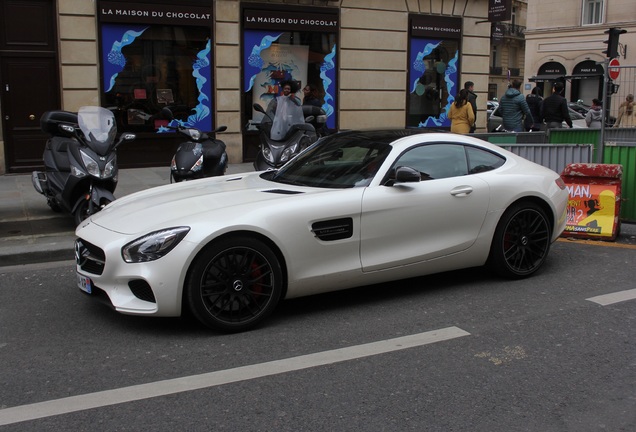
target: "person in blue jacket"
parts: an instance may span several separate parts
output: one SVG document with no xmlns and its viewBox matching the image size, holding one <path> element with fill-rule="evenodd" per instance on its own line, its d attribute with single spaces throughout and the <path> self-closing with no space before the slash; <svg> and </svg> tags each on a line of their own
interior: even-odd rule
<svg viewBox="0 0 636 432">
<path fill-rule="evenodd" d="M 524 114 L 533 124 L 534 121 L 528 105 L 524 96 L 520 91 L 521 84 L 521 80 L 513 80 L 509 88 L 499 102 L 499 106 L 502 118 L 502 123 L 505 130 L 512 132 L 521 132 L 525 130 L 524 125 Z"/>
</svg>

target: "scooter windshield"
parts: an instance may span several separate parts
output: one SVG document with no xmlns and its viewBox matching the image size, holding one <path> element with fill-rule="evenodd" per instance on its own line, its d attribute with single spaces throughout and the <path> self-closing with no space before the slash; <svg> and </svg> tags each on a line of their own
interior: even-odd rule
<svg viewBox="0 0 636 432">
<path fill-rule="evenodd" d="M 117 130 L 115 119 L 111 111 L 101 107 L 93 106 L 84 106 L 79 109 L 78 114 L 78 121 L 80 128 L 84 134 L 87 142 L 97 150 L 102 150 L 97 152 L 103 154 L 114 141 L 116 136 Z"/>
</svg>

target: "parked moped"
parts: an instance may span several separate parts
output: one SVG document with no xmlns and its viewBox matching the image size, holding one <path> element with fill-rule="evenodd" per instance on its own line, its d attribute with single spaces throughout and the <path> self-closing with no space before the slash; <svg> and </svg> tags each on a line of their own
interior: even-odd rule
<svg viewBox="0 0 636 432">
<path fill-rule="evenodd" d="M 272 139 L 270 133 L 274 119 L 257 103 L 252 106 L 255 110 L 264 114 L 263 120 L 255 126 L 259 129 L 260 148 L 254 163 L 255 170 L 259 171 L 279 168 L 317 140 L 318 136 L 314 127 L 311 123 L 315 118 L 311 116 L 305 118 L 305 123 L 293 124 L 280 141 Z"/>
<path fill-rule="evenodd" d="M 228 164 L 228 157 L 226 151 L 226 144 L 221 140 L 213 139 L 207 134 L 195 128 L 189 128 L 179 124 L 176 126 L 167 126 L 168 129 L 173 129 L 178 133 L 188 138 L 188 140 L 179 144 L 171 163 L 171 174 L 170 179 L 171 183 L 215 176 L 220 176 L 225 174 Z M 162 117 L 171 120 L 174 118 L 172 111 L 167 107 L 162 108 Z M 227 130 L 227 126 L 219 126 L 211 132 L 215 134 Z"/>
<path fill-rule="evenodd" d="M 131 133 L 123 133 L 116 142 L 117 129 L 114 115 L 110 110 L 95 106 L 84 106 L 76 113 L 64 111 L 49 111 L 44 113 L 40 120 L 41 129 L 51 136 L 46 142 L 43 158 L 45 170 L 32 172 L 32 181 L 35 189 L 46 197 L 48 205 L 55 211 L 63 211 L 73 215 L 76 225 L 101 209 L 109 203 L 115 200 L 113 193 L 116 187 L 118 171 L 116 149 L 124 142 L 131 142 L 137 137 Z"/>
</svg>

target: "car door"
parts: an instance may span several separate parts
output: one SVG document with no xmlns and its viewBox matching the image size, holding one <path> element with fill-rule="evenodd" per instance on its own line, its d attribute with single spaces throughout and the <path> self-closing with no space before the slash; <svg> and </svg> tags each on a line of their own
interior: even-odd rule
<svg viewBox="0 0 636 432">
<path fill-rule="evenodd" d="M 489 185 L 476 175 L 468 175 L 467 160 L 464 145 L 439 143 L 422 145 L 408 150 L 397 159 L 389 172 L 400 166 L 408 166 L 420 171 L 422 182 L 399 183 L 367 188 L 363 196 L 361 218 L 361 259 L 363 271 L 374 271 L 421 262 L 465 251 L 475 242 L 487 213 L 489 204 Z"/>
</svg>

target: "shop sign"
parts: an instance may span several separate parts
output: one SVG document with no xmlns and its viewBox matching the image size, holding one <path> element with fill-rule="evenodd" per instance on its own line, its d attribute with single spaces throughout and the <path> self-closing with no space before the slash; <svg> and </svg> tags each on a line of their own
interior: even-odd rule
<svg viewBox="0 0 636 432">
<path fill-rule="evenodd" d="M 462 19 L 460 18 L 443 16 L 429 15 L 411 15 L 411 27 L 410 32 L 412 37 L 432 37 L 438 39 L 460 39 L 462 34 Z"/>
<path fill-rule="evenodd" d="M 503 25 L 494 23 L 491 26 L 491 41 L 492 45 L 499 45 L 503 44 L 504 39 L 505 29 Z"/>
<path fill-rule="evenodd" d="M 266 30 L 270 29 L 280 31 L 305 31 L 328 32 L 337 32 L 339 24 L 337 13 L 317 13 L 313 11 L 293 11 L 253 9 L 245 9 L 243 15 L 243 26 L 247 29 L 262 29 Z"/>
<path fill-rule="evenodd" d="M 512 15 L 512 0 L 489 0 L 488 9 L 488 22 L 494 22 L 507 21 L 511 19 Z"/>
<path fill-rule="evenodd" d="M 169 5 L 133 3 L 123 2 L 100 2 L 98 6 L 98 14 L 100 22 L 132 23 L 137 24 L 158 24 L 181 25 L 191 25 L 210 26 L 212 23 L 212 11 L 211 7 L 199 7 L 179 4 Z"/>
</svg>

